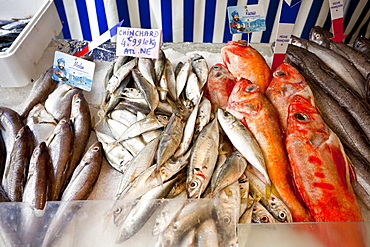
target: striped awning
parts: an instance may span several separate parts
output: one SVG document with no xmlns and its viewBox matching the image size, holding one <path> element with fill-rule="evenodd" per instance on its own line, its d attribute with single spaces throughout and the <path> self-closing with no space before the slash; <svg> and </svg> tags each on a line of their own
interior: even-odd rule
<svg viewBox="0 0 370 247">
<path fill-rule="evenodd" d="M 54 0 L 63 26 L 62 34 L 64 39 L 76 39 L 90 41 L 106 31 L 122 20 L 125 27 L 163 29 L 163 42 L 201 42 L 224 43 L 231 40 L 247 39 L 246 34 L 230 34 L 227 13 L 227 6 L 242 6 L 246 4 L 246 0 Z M 316 25 L 321 26 L 330 31 L 331 21 L 328 0 L 303 0 L 297 19 L 293 34 L 299 37 L 308 39 L 308 34 L 311 28 Z M 344 29 L 347 36 L 344 42 L 349 43 L 353 42 L 356 37 L 362 35 L 369 37 L 370 33 L 369 21 L 370 17 L 370 0 L 344 0 Z M 263 5 L 266 13 L 266 31 L 253 33 L 250 42 L 257 43 L 274 43 L 282 0 L 249 0 L 249 4 L 256 2 Z"/>
</svg>

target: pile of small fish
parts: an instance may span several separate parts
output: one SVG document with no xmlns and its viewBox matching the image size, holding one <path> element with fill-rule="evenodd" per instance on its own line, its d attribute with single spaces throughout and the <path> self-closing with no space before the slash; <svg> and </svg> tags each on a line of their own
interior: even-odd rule
<svg viewBox="0 0 370 247">
<path fill-rule="evenodd" d="M 0 20 L 0 52 L 4 52 L 12 45 L 15 40 L 23 30 L 30 21 L 33 18 L 25 18 L 27 19 L 22 19 L 4 20 Z"/>
<path fill-rule="evenodd" d="M 51 76 L 53 71 L 51 67 L 35 82 L 21 113 L 6 107 L 0 107 L 1 145 L 0 155 L 1 165 L 1 202 L 27 202 L 35 212 L 44 209 L 47 201 L 60 201 L 85 200 L 92 190 L 98 178 L 103 160 L 102 146 L 100 142 L 95 142 L 89 147 L 87 146 L 91 131 L 91 116 L 89 106 L 81 90 L 63 83 L 59 85 Z M 32 243 L 36 233 L 42 232 L 43 225 L 33 213 L 22 211 L 21 221 L 16 224 L 11 220 L 16 211 L 9 214 L 2 222 L 2 227 L 8 227 L 15 224 L 15 231 L 25 238 L 8 240 L 13 244 L 28 244 Z M 14 233 L 9 235 L 18 236 Z M 7 222 L 7 219 L 14 223 Z"/>
</svg>

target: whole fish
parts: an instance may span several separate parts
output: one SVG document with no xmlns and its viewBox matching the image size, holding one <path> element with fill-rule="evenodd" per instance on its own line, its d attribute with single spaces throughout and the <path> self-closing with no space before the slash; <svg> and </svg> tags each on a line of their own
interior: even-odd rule
<svg viewBox="0 0 370 247">
<path fill-rule="evenodd" d="M 210 180 L 216 164 L 218 155 L 219 141 L 219 128 L 218 126 L 217 115 L 201 132 L 195 141 L 193 145 L 188 168 L 187 186 L 187 190 L 189 198 L 193 198 L 200 197 L 206 188 Z"/>
<path fill-rule="evenodd" d="M 363 36 L 358 36 L 353 43 L 353 48 L 363 53 L 369 57 L 370 59 L 370 40 L 367 38 Z"/>
<path fill-rule="evenodd" d="M 211 200 L 207 199 L 202 199 L 200 200 L 191 200 L 187 202 L 178 215 L 175 220 L 171 223 L 169 227 L 159 235 L 158 240 L 156 244 L 157 247 L 162 246 L 176 246 L 187 233 L 198 226 L 207 219 L 211 218 L 212 214 L 213 204 Z"/>
<path fill-rule="evenodd" d="M 132 72 L 133 78 L 136 86 L 141 92 L 143 94 L 146 101 L 149 106 L 151 112 L 154 112 L 157 107 L 159 103 L 159 96 L 158 91 L 157 91 L 155 86 L 150 83 L 142 74 L 138 69 L 133 69 Z"/>
<path fill-rule="evenodd" d="M 355 91 L 360 95 L 366 100 L 368 100 L 365 89 L 365 80 L 361 73 L 353 66 L 351 62 L 342 56 L 335 52 L 312 41 L 307 40 L 292 36 L 291 39 L 291 44 L 304 48 L 309 51 L 313 53 L 318 57 L 330 68 L 347 83 L 347 85 Z"/>
<path fill-rule="evenodd" d="M 358 203 L 349 180 L 349 166 L 341 143 L 338 137 L 330 130 L 321 117 L 317 109 L 301 96 L 295 96 L 295 100 L 290 104 L 289 109 L 286 144 L 296 186 L 316 222 L 341 221 L 362 221 L 363 219 Z"/>
<path fill-rule="evenodd" d="M 85 148 L 90 137 L 92 127 L 90 110 L 89 105 L 84 96 L 82 92 L 74 95 L 72 99 L 71 113 L 70 117 L 73 129 L 74 137 L 73 143 L 72 152 L 66 172 L 66 180 L 69 180 L 74 170 L 79 163 L 85 150 Z"/>
<path fill-rule="evenodd" d="M 53 68 L 52 67 L 48 69 L 42 74 L 40 76 L 34 83 L 30 92 L 24 104 L 22 111 L 21 110 L 20 115 L 22 118 L 26 118 L 29 112 L 35 105 L 39 103 L 43 103 L 51 92 L 57 87 L 58 83 L 58 82 L 52 79 Z"/>
<path fill-rule="evenodd" d="M 166 126 L 162 135 L 157 152 L 156 159 L 157 163 L 157 167 L 160 167 L 165 162 L 175 153 L 181 142 L 186 122 L 192 110 L 187 108 L 184 104 L 180 103 L 172 114 L 167 125 Z"/>
<path fill-rule="evenodd" d="M 57 123 L 54 118 L 50 113 L 46 111 L 45 106 L 40 103 L 38 103 L 30 110 L 28 115 L 27 116 L 26 123 L 34 134 L 35 144 L 36 146 L 42 142 L 46 142 L 53 132 Z"/>
<path fill-rule="evenodd" d="M 166 61 L 164 69 L 162 76 L 165 76 L 167 84 L 168 91 L 166 95 L 170 100 L 175 101 L 176 101 L 177 96 L 176 89 L 176 80 L 175 73 L 174 69 L 170 60 L 166 59 Z"/>
<path fill-rule="evenodd" d="M 34 146 L 34 138 L 32 132 L 26 124 L 18 132 L 11 152 L 9 161 L 6 165 L 2 181 L 2 185 L 10 200 L 14 202 L 21 202 L 23 194 L 25 184 L 27 180 L 27 176 L 29 164 Z"/>
<path fill-rule="evenodd" d="M 214 108 L 220 108 L 225 109 L 227 106 L 229 96 L 235 84 L 235 79 L 226 66 L 220 63 L 217 63 L 211 67 L 209 73 L 207 81 L 204 88 L 204 96 L 210 101 Z"/>
<path fill-rule="evenodd" d="M 74 170 L 71 178 L 61 197 L 61 201 L 86 200 L 93 188 L 99 176 L 103 160 L 103 154 L 102 145 L 100 142 L 96 142 L 91 145 L 83 155 L 81 160 Z"/>
<path fill-rule="evenodd" d="M 52 180 L 51 181 L 52 167 L 51 160 L 49 152 L 45 142 L 41 142 L 40 144 L 36 146 L 31 157 L 29 167 L 26 184 L 24 189 L 22 201 L 24 202 L 28 202 L 33 208 L 41 210 L 46 206 L 46 201 L 50 200 L 50 192 Z"/>
<path fill-rule="evenodd" d="M 51 193 L 51 200 L 59 200 L 65 180 L 65 172 L 68 167 L 68 163 L 71 155 L 73 143 L 73 131 L 71 123 L 69 118 L 60 120 L 53 133 L 47 143 L 47 147 L 48 146 L 53 167 L 53 173 Z"/>
<path fill-rule="evenodd" d="M 295 195 L 294 186 L 292 183 L 292 176 L 282 131 L 278 114 L 275 108 L 267 98 L 262 93 L 257 85 L 248 83 L 244 81 L 239 81 L 235 86 L 229 100 L 229 108 L 243 115 L 241 122 L 248 128 L 255 137 L 261 148 L 266 165 L 266 169 L 269 177 L 272 183 L 288 207 L 293 209 L 295 219 L 301 221 L 310 221 L 311 217 L 301 204 L 299 200 Z"/>
<path fill-rule="evenodd" d="M 55 89 L 52 93 L 50 93 L 45 101 L 45 108 L 49 113 L 53 115 L 56 120 L 59 121 L 64 118 L 68 118 L 70 117 L 72 101 L 72 97 L 77 93 L 81 92 L 81 89 L 76 88 L 64 83 L 63 83 Z"/>
<path fill-rule="evenodd" d="M 243 156 L 237 151 L 235 151 L 229 156 L 225 162 L 221 167 L 219 172 L 218 173 L 213 175 L 211 181 L 211 193 L 215 195 L 216 194 L 221 190 L 226 187 L 235 182 L 238 181 L 239 177 L 243 174 L 247 166 L 247 162 Z"/>
<path fill-rule="evenodd" d="M 245 159 L 261 173 L 264 177 L 268 184 L 272 184 L 267 173 L 266 166 L 262 151 L 257 141 L 253 135 L 235 116 L 230 113 L 219 108 L 217 113 L 218 115 L 218 120 L 223 130 L 226 134 L 235 148 L 243 155 Z"/>
<path fill-rule="evenodd" d="M 191 57 L 190 61 L 191 61 L 192 70 L 196 75 L 198 79 L 199 85 L 201 89 L 203 88 L 207 81 L 208 76 L 209 72 L 208 65 L 206 60 L 202 55 L 198 54 L 194 53 L 196 54 L 192 54 Z"/>
<path fill-rule="evenodd" d="M 157 59 L 153 59 L 154 65 L 155 74 L 156 82 L 158 82 L 164 73 L 165 68 L 167 59 L 165 54 L 163 50 L 161 49 L 160 49 L 158 58 Z"/>
<path fill-rule="evenodd" d="M 339 76 L 338 76 L 329 68 L 324 64 L 321 61 L 318 57 L 304 49 L 296 46 L 289 45 L 287 51 L 286 58 L 290 64 L 292 64 L 304 74 L 306 78 L 310 75 L 310 82 L 319 85 L 325 92 L 330 94 L 339 104 L 349 112 L 360 126 L 368 138 L 370 138 L 370 113 L 368 104 L 364 101 L 361 98 L 358 94 L 348 88 Z"/>
<path fill-rule="evenodd" d="M 324 28 L 317 26 L 310 29 L 309 40 L 321 44 L 326 42 L 325 46 L 342 56 L 351 62 L 358 70 L 362 74 L 365 79 L 370 72 L 370 60 L 366 55 L 350 46 L 342 42 L 336 42 L 330 39 L 322 38 L 325 34 Z"/>
<path fill-rule="evenodd" d="M 229 41 L 221 50 L 221 54 L 223 62 L 234 77 L 238 80 L 242 79 L 247 79 L 261 88 L 261 92 L 264 93 L 272 77 L 271 73 L 270 68 L 262 55 L 246 41 L 238 40 L 240 41 Z"/>
<path fill-rule="evenodd" d="M 176 100 L 179 99 L 180 96 L 182 92 L 186 85 L 190 71 L 191 71 L 191 64 L 190 60 L 187 60 L 183 65 L 179 71 L 176 77 Z"/>
<path fill-rule="evenodd" d="M 276 221 L 275 219 L 263 205 L 257 201 L 256 201 L 252 209 L 252 222 L 257 223 L 276 223 Z"/>
<path fill-rule="evenodd" d="M 160 199 L 166 197 L 177 179 L 173 179 L 166 182 L 162 185 L 156 187 L 146 192 L 132 209 L 122 224 L 118 238 L 115 243 L 121 243 L 132 237 L 134 235 L 143 227 L 159 205 L 154 199 Z"/>
<path fill-rule="evenodd" d="M 161 75 L 161 76 L 158 81 L 158 91 L 160 100 L 163 102 L 167 100 L 167 96 L 168 92 L 169 91 L 167 78 L 166 71 L 164 71 Z"/>
<path fill-rule="evenodd" d="M 266 91 L 266 96 L 269 100 L 274 106 L 278 113 L 280 121 L 284 131 L 286 128 L 288 111 L 288 107 L 292 100 L 295 95 L 300 95 L 305 98 L 309 100 L 314 104 L 313 94 L 311 89 L 308 84 L 305 78 L 296 68 L 291 65 L 287 63 L 282 63 L 273 73 L 273 77 Z"/>
<path fill-rule="evenodd" d="M 193 105 L 195 105 L 199 104 L 199 100 L 200 102 L 202 88 L 201 88 L 197 77 L 195 73 L 191 71 L 190 70 L 188 77 L 188 79 L 185 86 L 185 98 L 192 101 Z"/>
</svg>

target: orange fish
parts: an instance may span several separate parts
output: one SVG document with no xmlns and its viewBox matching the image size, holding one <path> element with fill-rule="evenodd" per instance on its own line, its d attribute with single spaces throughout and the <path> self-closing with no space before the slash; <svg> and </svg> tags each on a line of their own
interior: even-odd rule
<svg viewBox="0 0 370 247">
<path fill-rule="evenodd" d="M 314 106 L 314 97 L 312 92 L 307 82 L 297 69 L 286 63 L 282 63 L 273 73 L 273 77 L 266 91 L 266 96 L 274 106 L 278 112 L 279 117 L 284 131 L 286 130 L 288 110 L 288 105 L 292 102 L 294 95 L 300 95 L 311 102 Z"/>
<path fill-rule="evenodd" d="M 249 80 L 260 87 L 262 92 L 264 93 L 269 84 L 272 77 L 270 69 L 266 61 L 262 55 L 254 48 L 249 45 L 248 42 L 239 40 L 241 41 L 229 41 L 221 50 L 221 54 L 223 62 L 236 79 L 240 80 L 242 77 Z"/>
<path fill-rule="evenodd" d="M 235 84 L 235 78 L 223 64 L 218 63 L 211 67 L 208 77 L 207 82 L 205 85 L 204 94 L 207 99 L 211 102 L 212 106 L 218 106 L 215 108 L 220 108 L 225 109 L 227 106 L 229 96 Z"/>
<path fill-rule="evenodd" d="M 363 220 L 360 208 L 350 182 L 350 168 L 341 143 L 339 139 L 333 131 L 325 124 L 316 107 L 303 97 L 297 95 L 289 106 L 286 145 L 296 186 L 312 215 L 317 222 L 359 221 Z"/>
<path fill-rule="evenodd" d="M 271 181 L 283 201 L 290 210 L 294 220 L 299 222 L 306 221 L 306 222 L 313 221 L 313 219 L 308 211 L 302 204 L 299 198 L 296 196 L 291 172 L 288 158 L 285 146 L 285 142 L 279 119 L 275 108 L 264 95 L 256 84 L 251 84 L 248 80 L 242 79 L 237 82 L 229 98 L 228 110 L 236 116 L 240 117 L 240 120 L 250 131 L 254 135 L 262 150 L 265 160 L 267 171 Z"/>
</svg>

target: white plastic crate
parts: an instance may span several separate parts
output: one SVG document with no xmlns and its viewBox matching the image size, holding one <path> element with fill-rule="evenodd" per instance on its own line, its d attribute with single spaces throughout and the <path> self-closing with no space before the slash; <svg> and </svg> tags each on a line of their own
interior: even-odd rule
<svg viewBox="0 0 370 247">
<path fill-rule="evenodd" d="M 14 42 L 6 52 L 0 52 L 0 87 L 21 87 L 26 85 L 37 78 L 36 69 L 36 64 L 42 56 L 45 49 L 46 49 L 52 38 L 58 35 L 62 29 L 62 26 L 53 0 L 41 1 L 36 0 L 32 1 L 12 0 L 0 0 L 0 9 L 1 7 L 0 19 L 22 18 L 33 17 Z"/>
</svg>

